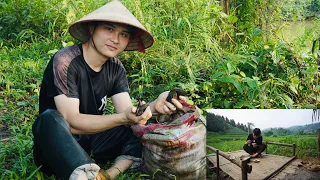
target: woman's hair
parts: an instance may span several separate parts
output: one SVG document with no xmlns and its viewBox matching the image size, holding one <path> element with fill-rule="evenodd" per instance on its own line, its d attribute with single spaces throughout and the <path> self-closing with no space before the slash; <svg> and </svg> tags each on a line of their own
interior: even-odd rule
<svg viewBox="0 0 320 180">
<path fill-rule="evenodd" d="M 253 134 L 256 136 L 260 136 L 261 134 L 261 130 L 259 128 L 255 128 L 253 131 Z"/>
<path fill-rule="evenodd" d="M 93 28 L 93 34 L 97 26 L 101 24 L 106 23 L 106 21 L 90 21 L 92 22 L 88 22 L 88 26 L 89 28 Z M 128 25 L 126 26 L 128 26 L 128 30 L 130 34 L 130 36 L 131 36 L 135 35 L 138 31 L 139 30 L 135 27 Z M 110 22 L 111 24 L 114 22 Z"/>
</svg>

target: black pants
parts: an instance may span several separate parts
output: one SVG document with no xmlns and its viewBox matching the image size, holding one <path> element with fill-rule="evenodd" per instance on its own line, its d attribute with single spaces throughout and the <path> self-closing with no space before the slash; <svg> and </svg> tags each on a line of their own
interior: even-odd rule
<svg viewBox="0 0 320 180">
<path fill-rule="evenodd" d="M 266 146 L 265 144 L 255 146 L 257 147 L 255 149 L 252 145 L 248 144 L 245 144 L 243 147 L 244 150 L 251 155 L 257 153 L 260 155 L 264 150 L 265 150 Z"/>
<path fill-rule="evenodd" d="M 72 135 L 68 123 L 58 111 L 50 109 L 39 115 L 33 125 L 32 130 L 34 136 L 33 141 L 34 141 L 33 152 L 35 162 L 37 166 L 42 165 L 41 170 L 50 177 L 53 174 L 58 177 L 64 179 L 68 179 L 72 172 L 78 167 L 82 165 L 96 162 L 99 163 L 103 163 L 109 160 L 113 160 L 120 155 L 126 155 L 141 158 L 142 152 L 142 145 L 139 139 L 134 136 L 131 129 L 129 127 L 119 126 L 100 133 L 87 135 Z"/>
</svg>

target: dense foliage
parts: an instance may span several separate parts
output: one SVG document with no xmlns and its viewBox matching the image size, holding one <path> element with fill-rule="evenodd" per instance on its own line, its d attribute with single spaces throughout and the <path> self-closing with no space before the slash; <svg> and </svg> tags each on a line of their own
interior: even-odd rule
<svg viewBox="0 0 320 180">
<path fill-rule="evenodd" d="M 275 128 L 265 129 L 263 133 L 266 136 L 276 136 L 293 135 L 312 135 L 316 134 L 318 129 L 320 129 L 320 123 L 311 123 L 313 124 L 309 124 L 302 126 L 294 126 L 287 128 Z"/>
<path fill-rule="evenodd" d="M 309 19 L 320 16 L 319 11 L 320 13 L 320 1 L 318 0 L 302 0 L 304 1 L 298 0 L 284 0 L 279 2 L 280 7 L 281 5 L 282 19 L 287 20 L 302 20 Z"/>
<path fill-rule="evenodd" d="M 147 101 L 151 101 L 157 97 L 160 92 L 178 87 L 188 91 L 188 98 L 201 108 L 312 108 L 319 107 L 319 78 L 317 74 L 316 55 L 305 49 L 307 43 L 319 37 L 319 27 L 320 22 L 315 20 L 315 26 L 312 31 L 308 31 L 294 44 L 289 44 L 273 36 L 255 20 L 263 19 L 263 15 L 256 12 L 254 21 L 243 19 L 244 11 L 235 11 L 230 15 L 223 14 L 218 2 L 214 0 L 185 0 L 181 1 L 145 0 L 124 0 L 122 1 L 155 37 L 155 45 L 144 54 L 136 52 L 126 52 L 121 55 L 130 83 L 131 94 L 133 98 L 140 96 Z M 0 3 L 0 124 L 8 126 L 11 138 L 6 141 L 0 141 L 0 179 L 44 179 L 44 175 L 38 171 L 32 160 L 32 141 L 31 126 L 38 112 L 38 98 L 43 72 L 51 56 L 59 49 L 77 42 L 71 38 L 67 31 L 68 26 L 77 19 L 105 3 L 105 1 L 55 0 L 48 1 L 42 0 L 29 1 L 25 0 L 5 0 Z M 272 5 L 270 0 L 258 6 Z M 254 5 L 246 4 L 248 8 L 254 9 Z M 119 178 L 128 179 L 127 174 Z M 277 16 L 271 14 L 268 18 Z"/>
</svg>

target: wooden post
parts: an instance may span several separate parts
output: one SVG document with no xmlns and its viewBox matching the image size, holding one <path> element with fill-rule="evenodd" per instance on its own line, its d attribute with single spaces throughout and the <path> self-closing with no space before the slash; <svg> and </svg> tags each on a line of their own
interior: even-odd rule
<svg viewBox="0 0 320 180">
<path fill-rule="evenodd" d="M 266 147 L 265 152 L 267 155 L 268 142 L 265 142 Z"/>
<path fill-rule="evenodd" d="M 320 129 L 318 129 L 318 159 L 320 159 Z M 319 43 L 320 43 L 320 42 L 319 41 Z M 320 46 L 320 45 L 319 44 L 319 46 Z"/>
<path fill-rule="evenodd" d="M 251 172 L 249 169 L 249 168 L 253 168 L 248 166 L 248 162 L 250 158 L 244 158 L 246 159 L 242 159 L 241 162 L 241 168 L 242 180 L 248 180 L 248 174 L 249 170 Z"/>
<path fill-rule="evenodd" d="M 234 158 L 228 154 L 222 151 L 221 152 L 220 150 L 219 155 L 225 158 L 234 164 L 241 168 L 241 162 L 238 160 Z M 207 147 L 206 145 L 207 149 L 209 149 L 215 152 L 217 152 L 217 149 L 214 148 L 207 145 Z"/>
<path fill-rule="evenodd" d="M 293 155 L 291 156 L 295 156 L 296 154 L 296 144 L 293 144 Z"/>
<path fill-rule="evenodd" d="M 219 150 L 216 151 L 217 159 L 217 168 L 216 173 L 217 175 L 217 179 L 219 179 L 219 168 L 220 170 L 219 165 Z"/>
<path fill-rule="evenodd" d="M 273 142 L 268 142 L 268 144 L 271 144 L 283 146 L 291 147 L 294 145 L 292 144 L 283 143 Z"/>
<path fill-rule="evenodd" d="M 218 160 L 219 155 L 220 155 L 228 160 L 234 164 L 241 168 L 242 180 L 247 180 L 248 178 L 248 173 L 251 173 L 252 171 L 252 165 L 248 165 L 250 158 L 251 157 L 246 157 L 239 162 L 239 161 L 235 159 L 230 157 L 231 156 L 223 152 L 220 152 L 219 150 L 207 145 L 206 144 L 206 148 L 211 150 L 215 152 L 216 152 L 217 158 L 217 165 L 219 168 L 219 158 Z"/>
</svg>

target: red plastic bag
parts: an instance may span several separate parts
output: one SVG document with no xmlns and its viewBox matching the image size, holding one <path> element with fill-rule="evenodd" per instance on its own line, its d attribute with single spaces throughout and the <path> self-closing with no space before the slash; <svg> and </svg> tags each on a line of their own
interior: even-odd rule
<svg viewBox="0 0 320 180">
<path fill-rule="evenodd" d="M 200 112 L 202 111 L 193 106 L 183 102 L 183 109 L 185 113 L 180 117 L 176 119 L 169 124 L 160 124 L 138 125 L 132 126 L 132 130 L 136 136 L 141 137 L 141 141 L 144 146 L 142 158 L 142 168 L 148 175 L 154 175 L 154 178 L 163 180 L 168 179 L 199 180 L 206 179 L 206 129 L 203 122 L 205 121 Z"/>
</svg>

